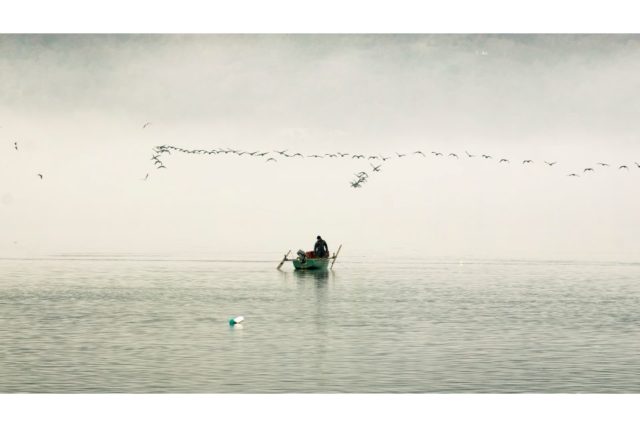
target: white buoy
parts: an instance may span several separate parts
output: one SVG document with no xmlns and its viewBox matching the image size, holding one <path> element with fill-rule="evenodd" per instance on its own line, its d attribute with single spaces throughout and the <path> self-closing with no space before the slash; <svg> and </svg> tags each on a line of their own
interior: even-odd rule
<svg viewBox="0 0 640 427">
<path fill-rule="evenodd" d="M 240 323 L 244 321 L 244 317 L 242 316 L 238 316 L 234 318 L 231 318 L 229 321 L 229 325 L 232 326 L 233 326 Z"/>
</svg>

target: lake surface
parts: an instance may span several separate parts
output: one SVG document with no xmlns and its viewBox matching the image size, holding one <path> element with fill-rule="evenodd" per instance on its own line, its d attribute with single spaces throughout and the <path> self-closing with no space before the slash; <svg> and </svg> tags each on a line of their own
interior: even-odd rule
<svg viewBox="0 0 640 427">
<path fill-rule="evenodd" d="M 277 272 L 275 261 L 228 261 L 74 257 L 32 260 L 0 260 L 0 392 L 93 393 L 284 393 L 368 392 L 435 393 L 640 393 L 640 264 L 494 261 L 450 262 L 441 260 L 340 258 L 333 271 L 320 274 L 292 272 L 290 263 Z M 242 328 L 228 326 L 228 319 L 240 315 L 246 316 Z"/>
</svg>

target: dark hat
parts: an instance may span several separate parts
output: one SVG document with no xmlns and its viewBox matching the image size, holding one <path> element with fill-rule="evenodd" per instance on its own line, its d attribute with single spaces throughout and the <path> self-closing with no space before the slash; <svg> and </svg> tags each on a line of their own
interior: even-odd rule
<svg viewBox="0 0 640 427">
<path fill-rule="evenodd" d="M 319 235 L 318 234 L 317 239 L 321 239 L 321 236 Z"/>
</svg>

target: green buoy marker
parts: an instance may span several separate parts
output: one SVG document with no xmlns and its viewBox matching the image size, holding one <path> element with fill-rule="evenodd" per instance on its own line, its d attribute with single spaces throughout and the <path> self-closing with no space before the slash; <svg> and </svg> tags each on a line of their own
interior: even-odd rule
<svg viewBox="0 0 640 427">
<path fill-rule="evenodd" d="M 229 325 L 232 326 L 233 326 L 242 322 L 243 322 L 244 318 L 243 316 L 237 316 L 237 317 L 229 319 Z"/>
</svg>

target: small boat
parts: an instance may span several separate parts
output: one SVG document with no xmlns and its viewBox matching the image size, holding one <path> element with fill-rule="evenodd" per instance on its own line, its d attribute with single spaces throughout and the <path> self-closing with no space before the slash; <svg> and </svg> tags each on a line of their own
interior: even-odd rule
<svg viewBox="0 0 640 427">
<path fill-rule="evenodd" d="M 329 257 L 317 257 L 313 251 L 306 251 L 298 250 L 296 258 L 287 258 L 291 251 L 285 254 L 277 269 L 280 269 L 284 262 L 291 261 L 296 270 L 323 270 L 332 269 L 334 263 L 338 256 L 342 245 L 340 245 L 336 253 Z"/>
</svg>

